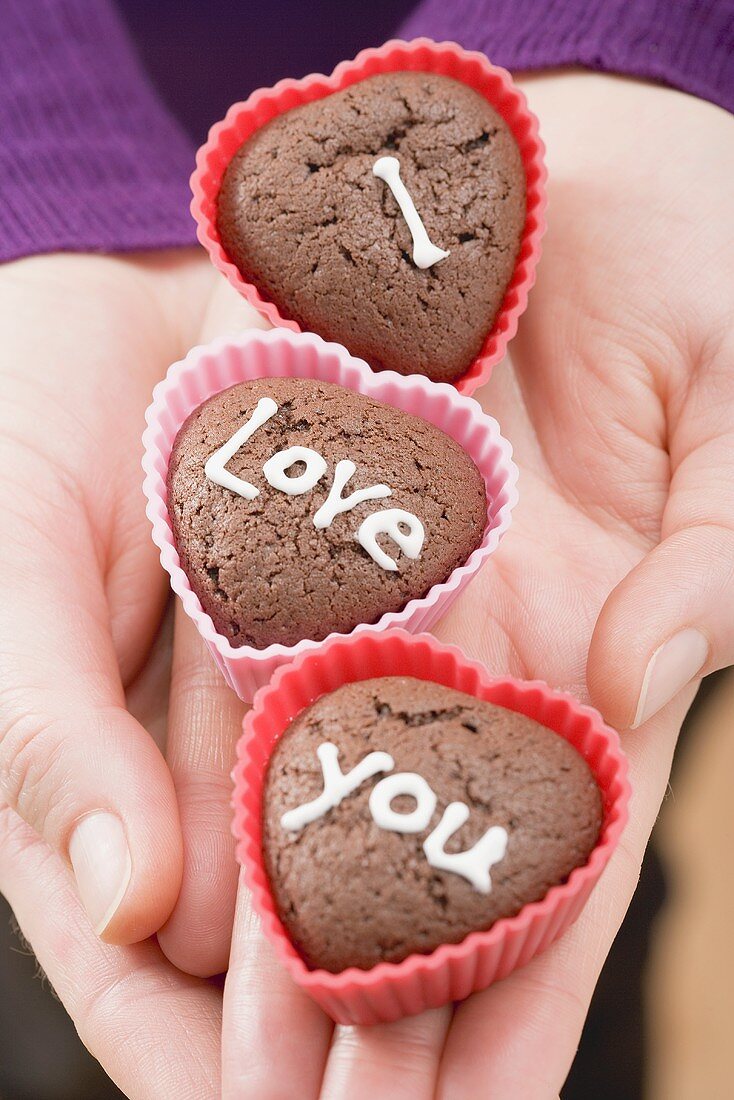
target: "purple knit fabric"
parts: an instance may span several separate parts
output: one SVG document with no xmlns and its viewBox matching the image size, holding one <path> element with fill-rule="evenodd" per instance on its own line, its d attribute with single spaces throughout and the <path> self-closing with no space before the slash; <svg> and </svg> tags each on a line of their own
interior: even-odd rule
<svg viewBox="0 0 734 1100">
<path fill-rule="evenodd" d="M 0 0 L 0 260 L 56 250 L 99 251 L 153 249 L 190 244 L 195 240 L 190 213 L 188 181 L 193 165 L 192 144 L 164 107 L 137 60 L 117 11 L 104 0 Z"/>
<path fill-rule="evenodd" d="M 463 45 L 486 52 L 494 62 L 517 71 L 571 66 L 654 79 L 734 111 L 734 0 L 424 0 L 399 30 L 404 38 L 428 32 L 433 39 L 458 39 Z"/>
<path fill-rule="evenodd" d="M 188 177 L 193 166 L 193 145 L 144 72 L 121 18 L 110 0 L 0 0 L 0 260 L 56 250 L 101 251 L 151 249 L 192 244 L 195 238 L 189 211 Z M 656 79 L 734 111 L 734 0 L 422 0 L 395 31 L 408 38 L 422 33 L 436 39 L 452 39 L 487 53 L 494 61 L 517 71 L 574 65 Z M 190 23 L 195 44 L 198 24 L 221 41 L 243 41 L 241 73 L 231 90 L 225 81 L 217 92 L 238 100 L 251 91 L 241 20 L 245 6 L 250 23 L 258 17 L 258 3 L 241 6 L 233 0 L 178 0 L 174 8 L 149 1 L 137 10 L 136 28 L 141 46 L 160 40 L 162 13 Z M 309 28 L 319 35 L 321 65 L 329 32 L 314 19 L 312 2 L 307 8 L 295 0 L 281 0 L 284 33 L 300 40 Z M 189 67 L 187 86 L 196 86 L 204 53 L 184 48 L 168 61 L 169 71 Z M 285 41 L 273 40 L 274 63 L 289 64 Z M 384 14 L 393 10 L 384 4 L 374 32 L 384 38 Z M 207 71 L 209 90 L 220 69 L 215 60 Z M 179 105 L 169 89 L 166 97 L 172 110 Z M 222 112 L 218 102 L 212 106 L 212 122 Z M 294 68 L 273 75 L 300 75 Z"/>
</svg>

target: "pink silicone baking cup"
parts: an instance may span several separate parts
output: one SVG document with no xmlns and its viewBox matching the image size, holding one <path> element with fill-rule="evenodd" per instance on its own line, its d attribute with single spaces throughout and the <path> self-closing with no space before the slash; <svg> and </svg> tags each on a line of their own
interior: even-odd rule
<svg viewBox="0 0 734 1100">
<path fill-rule="evenodd" d="M 166 486 L 169 458 L 176 434 L 190 413 L 215 393 L 242 381 L 262 377 L 302 377 L 334 382 L 427 420 L 458 442 L 473 460 L 484 479 L 487 495 L 487 523 L 480 546 L 443 583 L 433 586 L 423 598 L 410 600 L 401 611 L 385 613 L 371 628 L 381 630 L 398 625 L 415 632 L 428 629 L 444 613 L 496 547 L 510 523 L 512 510 L 517 500 L 517 469 L 511 459 L 511 449 L 495 420 L 485 414 L 475 400 L 458 395 L 452 386 L 434 383 L 421 376 L 402 377 L 392 372 L 373 373 L 364 361 L 352 357 L 341 345 L 326 342 L 313 333 L 296 333 L 280 328 L 267 331 L 251 330 L 239 336 L 192 349 L 185 358 L 170 367 L 165 379 L 156 386 L 146 417 L 143 466 L 145 472 L 144 491 L 148 501 L 147 510 L 162 563 L 171 577 L 171 584 L 212 653 L 228 684 L 248 703 L 281 664 L 322 643 L 307 638 L 292 647 L 275 644 L 260 650 L 248 646 L 234 647 L 226 637 L 217 632 L 210 616 L 205 613 L 180 564 L 168 515 Z M 351 634 L 367 628 L 369 624 L 361 624 Z"/>
<path fill-rule="evenodd" d="M 252 710 L 246 715 L 234 774 L 234 832 L 238 842 L 238 856 L 265 932 L 292 978 L 337 1022 L 350 1025 L 388 1022 L 466 997 L 503 978 L 549 946 L 576 919 L 615 848 L 625 824 L 630 790 L 626 777 L 627 767 L 617 733 L 605 725 L 597 712 L 542 682 L 490 677 L 484 666 L 466 659 L 459 649 L 438 644 L 433 637 L 394 630 L 381 634 L 366 632 L 356 637 L 336 639 L 279 670 L 269 685 L 256 694 Z M 459 944 L 444 945 L 428 955 L 412 955 L 399 964 L 381 963 L 367 971 L 350 968 L 336 975 L 324 970 L 309 970 L 290 941 L 276 913 L 262 857 L 262 791 L 268 763 L 276 742 L 296 715 L 322 695 L 346 683 L 388 675 L 406 675 L 439 683 L 524 714 L 553 730 L 570 742 L 585 758 L 600 789 L 603 801 L 603 822 L 599 839 L 586 864 L 574 870 L 564 884 L 552 888 L 541 901 L 528 904 L 514 917 L 497 921 L 488 931 L 473 932 Z"/>
<path fill-rule="evenodd" d="M 409 42 L 391 40 L 379 48 L 364 49 L 353 60 L 340 63 L 330 76 L 311 74 L 299 80 L 284 79 L 271 88 L 258 89 L 245 101 L 232 105 L 224 119 L 211 128 L 206 143 L 199 149 L 191 182 L 192 196 L 191 211 L 196 222 L 198 237 L 214 264 L 235 288 L 272 324 L 301 332 L 299 324 L 283 316 L 276 305 L 262 296 L 258 288 L 246 280 L 224 250 L 216 225 L 217 201 L 223 175 L 234 154 L 253 133 L 275 117 L 298 106 L 319 99 L 379 73 L 410 70 L 439 73 L 463 82 L 484 96 L 509 125 L 519 148 L 526 176 L 526 219 L 514 272 L 493 327 L 468 371 L 454 384 L 460 393 L 470 395 L 489 378 L 494 365 L 501 360 L 525 309 L 541 252 L 546 208 L 544 147 L 538 132 L 538 122 L 507 70 L 492 65 L 482 53 L 466 51 L 453 42 L 437 43 L 424 37 Z"/>
</svg>

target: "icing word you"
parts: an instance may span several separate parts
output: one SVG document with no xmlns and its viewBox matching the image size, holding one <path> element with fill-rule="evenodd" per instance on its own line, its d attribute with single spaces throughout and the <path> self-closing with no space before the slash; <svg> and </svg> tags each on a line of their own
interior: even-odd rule
<svg viewBox="0 0 734 1100">
<path fill-rule="evenodd" d="M 471 814 L 469 808 L 464 802 L 452 802 L 446 808 L 440 821 L 423 843 L 423 850 L 430 866 L 465 877 L 479 893 L 489 893 L 491 889 L 490 868 L 505 857 L 508 838 L 506 830 L 499 826 L 491 826 L 472 847 L 457 853 L 446 853 L 445 844 L 466 822 Z M 371 752 L 346 774 L 342 772 L 338 762 L 338 749 L 333 743 L 325 742 L 318 746 L 317 753 L 322 769 L 324 788 L 317 798 L 283 814 L 280 823 L 286 831 L 297 832 L 324 815 L 378 773 L 391 772 L 395 765 L 392 757 L 386 752 Z M 427 781 L 417 773 L 403 772 L 386 776 L 375 785 L 369 797 L 369 809 L 375 824 L 382 829 L 406 834 L 419 833 L 427 828 L 436 808 L 437 798 Z M 395 812 L 390 804 L 400 795 L 410 795 L 416 802 L 415 808 L 408 813 Z"/>
<path fill-rule="evenodd" d="M 400 164 L 395 156 L 382 156 L 373 165 L 373 175 L 386 182 L 397 202 L 413 238 L 413 262 L 420 269 L 426 269 L 449 256 L 449 252 L 438 247 L 431 242 L 422 220 L 416 209 L 415 205 L 400 176 Z"/>
<path fill-rule="evenodd" d="M 385 571 L 398 571 L 398 564 L 378 545 L 378 536 L 385 535 L 391 538 L 408 558 L 417 559 L 423 546 L 425 533 L 422 523 L 414 514 L 399 508 L 379 510 L 365 518 L 355 533 L 355 538 L 375 562 Z M 260 428 L 278 412 L 278 404 L 268 397 L 260 399 L 253 413 L 225 444 L 209 457 L 204 468 L 206 478 L 250 501 L 259 496 L 259 488 L 228 471 L 226 465 Z M 264 477 L 272 487 L 288 495 L 300 495 L 313 490 L 327 471 L 327 462 L 319 452 L 307 447 L 294 446 L 276 452 L 262 467 Z M 328 528 L 336 516 L 349 511 L 362 502 L 387 498 L 392 494 L 391 488 L 383 483 L 354 491 L 344 498 L 343 492 L 357 468 L 352 461 L 345 459 L 337 462 L 332 485 L 326 499 L 313 516 L 314 526 L 318 529 Z M 290 477 L 287 472 L 296 462 L 304 465 L 303 473 Z"/>
</svg>

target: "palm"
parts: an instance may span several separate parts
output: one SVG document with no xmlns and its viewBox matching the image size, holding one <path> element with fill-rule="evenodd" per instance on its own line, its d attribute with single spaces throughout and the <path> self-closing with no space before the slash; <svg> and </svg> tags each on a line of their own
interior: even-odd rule
<svg viewBox="0 0 734 1100">
<path fill-rule="evenodd" d="M 537 428 L 528 409 L 522 405 L 520 364 L 488 387 L 482 397 L 484 408 L 498 419 L 505 433 L 513 442 L 514 456 L 521 470 L 520 502 L 513 516 L 512 533 L 468 593 L 435 631 L 443 640 L 456 642 L 470 654 L 484 661 L 490 669 L 524 678 L 541 678 L 581 696 L 586 695 L 586 657 L 593 627 L 606 596 L 654 541 L 634 534 L 624 516 L 602 519 L 585 497 L 575 495 L 558 468 L 572 465 L 577 440 L 542 442 L 544 423 L 550 414 L 547 407 L 539 409 Z M 649 512 L 657 511 L 656 522 L 660 522 L 660 505 L 651 499 Z M 580 375 L 577 386 L 582 390 L 586 380 Z M 600 420 L 608 414 L 600 407 Z"/>
</svg>

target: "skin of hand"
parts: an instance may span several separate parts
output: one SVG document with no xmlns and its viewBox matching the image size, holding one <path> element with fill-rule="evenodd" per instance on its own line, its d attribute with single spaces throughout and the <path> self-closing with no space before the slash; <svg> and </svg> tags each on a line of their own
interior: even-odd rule
<svg viewBox="0 0 734 1100">
<path fill-rule="evenodd" d="M 700 676 L 734 660 L 734 383 L 731 314 L 734 221 L 726 182 L 734 175 L 734 124 L 725 112 L 679 93 L 618 78 L 566 72 L 524 82 L 548 147 L 550 222 L 536 288 L 507 361 L 478 396 L 512 442 L 521 472 L 521 501 L 502 547 L 435 632 L 498 672 L 540 678 L 592 701 L 624 734 L 634 790 L 629 829 L 579 921 L 553 948 L 508 979 L 462 1004 L 381 1028 L 335 1028 L 278 967 L 242 889 L 239 894 L 224 1005 L 222 1087 L 224 1097 L 494 1097 L 537 1100 L 556 1097 L 571 1063 L 596 978 L 635 887 L 640 861 L 666 786 L 675 739 Z M 191 344 L 259 322 L 200 255 L 181 253 L 140 258 L 57 256 L 25 260 L 0 270 L 0 314 L 2 318 L 0 540 L 0 800 L 0 887 L 88 1045 L 128 1096 L 219 1096 L 218 989 L 205 978 L 227 967 L 236 889 L 229 813 L 230 773 L 243 707 L 225 688 L 188 620 L 176 611 L 172 646 L 165 630 L 167 590 L 144 514 L 139 467 L 142 418 L 154 384 Z M 103 941 L 84 923 L 77 892 Z"/>
</svg>

